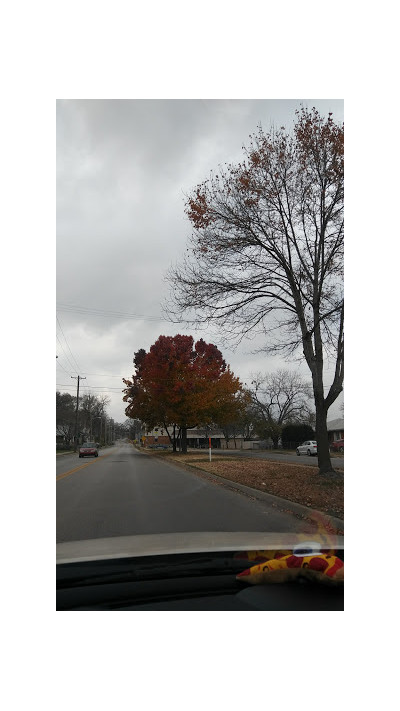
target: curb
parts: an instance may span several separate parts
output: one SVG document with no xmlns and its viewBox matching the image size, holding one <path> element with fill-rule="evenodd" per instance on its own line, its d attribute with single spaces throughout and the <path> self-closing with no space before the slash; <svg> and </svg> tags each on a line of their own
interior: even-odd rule
<svg viewBox="0 0 400 711">
<path fill-rule="evenodd" d="M 221 476 L 216 474 L 210 474 L 212 476 L 233 488 L 237 488 L 247 494 L 264 501 L 270 501 L 272 498 L 279 508 L 285 507 L 288 508 L 289 506 L 293 513 L 300 515 L 310 517 L 310 515 L 315 514 L 321 515 L 327 519 L 337 528 L 343 529 L 344 521 L 325 512 L 317 510 L 281 497 L 228 480 Z M 205 470 L 199 470 L 209 475 L 210 473 Z M 191 470 L 200 469 L 197 467 L 190 467 Z"/>
<path fill-rule="evenodd" d="M 217 474 L 211 473 L 196 466 L 181 462 L 173 462 L 160 458 L 164 463 L 178 466 L 192 473 L 199 472 L 217 482 L 221 482 L 231 489 L 236 490 L 238 489 L 248 496 L 258 499 L 267 503 L 274 503 L 279 509 L 289 510 L 295 515 L 308 518 L 312 517 L 313 514 L 324 517 L 327 521 L 339 530 L 344 530 L 344 520 L 331 515 L 326 512 L 317 510 L 281 497 L 231 481 Z"/>
<path fill-rule="evenodd" d="M 228 480 L 218 475 L 211 475 L 216 477 L 225 483 L 232 485 L 237 488 L 250 495 L 265 501 L 273 500 L 279 508 L 286 507 L 290 507 L 293 513 L 303 516 L 309 517 L 313 514 L 318 514 L 324 517 L 337 528 L 343 529 L 344 521 L 325 512 L 317 510 L 281 497 Z"/>
</svg>

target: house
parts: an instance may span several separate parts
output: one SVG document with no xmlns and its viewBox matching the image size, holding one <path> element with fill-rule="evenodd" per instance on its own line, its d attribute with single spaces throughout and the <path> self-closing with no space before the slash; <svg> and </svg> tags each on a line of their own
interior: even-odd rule
<svg viewBox="0 0 400 711">
<path fill-rule="evenodd" d="M 187 444 L 188 448 L 203 449 L 208 448 L 209 444 L 208 437 L 211 436 L 211 445 L 213 449 L 225 449 L 227 448 L 224 434 L 222 430 L 217 428 L 213 428 L 209 436 L 204 428 L 192 428 L 187 430 Z M 149 430 L 145 429 L 144 433 L 146 446 L 153 445 L 167 445 L 171 444 L 166 427 L 159 426 Z M 236 435 L 234 440 L 233 438 L 229 440 L 228 449 L 240 449 L 244 448 L 243 435 Z M 173 427 L 167 427 L 172 438 L 173 435 Z M 178 434 L 178 428 L 175 433 Z"/>
<path fill-rule="evenodd" d="M 344 439 L 344 418 L 339 418 L 334 420 L 327 422 L 328 436 L 329 442 L 331 443 L 337 440 Z"/>
</svg>

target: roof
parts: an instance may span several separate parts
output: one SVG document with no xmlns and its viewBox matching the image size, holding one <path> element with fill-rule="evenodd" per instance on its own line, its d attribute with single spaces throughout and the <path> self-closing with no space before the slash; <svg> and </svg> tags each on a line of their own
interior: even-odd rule
<svg viewBox="0 0 400 711">
<path fill-rule="evenodd" d="M 337 418 L 337 419 L 327 422 L 327 428 L 328 432 L 330 431 L 334 431 L 339 430 L 344 431 L 344 418 Z"/>
<path fill-rule="evenodd" d="M 198 437 L 202 438 L 209 437 L 213 438 L 218 437 L 223 437 L 223 431 L 217 427 L 210 432 L 206 432 L 205 428 L 191 428 L 187 430 L 187 437 Z"/>
</svg>

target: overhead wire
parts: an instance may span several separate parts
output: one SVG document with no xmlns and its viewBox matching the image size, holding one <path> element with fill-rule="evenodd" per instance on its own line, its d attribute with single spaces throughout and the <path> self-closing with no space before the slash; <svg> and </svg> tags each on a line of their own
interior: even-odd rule
<svg viewBox="0 0 400 711">
<path fill-rule="evenodd" d="M 86 385 L 80 384 L 80 388 L 84 388 L 92 390 L 104 391 L 115 392 L 120 392 L 124 389 L 121 384 L 120 388 L 116 387 L 116 388 L 104 386 L 96 386 Z M 56 386 L 66 388 L 70 388 L 73 390 L 77 389 L 70 384 L 56 383 Z"/>
<path fill-rule="evenodd" d="M 166 320 L 155 317 L 151 317 L 130 313 L 85 307 L 79 305 L 57 304 L 57 308 L 62 311 L 80 313 L 84 315 L 105 316 L 110 316 L 116 318 L 125 318 L 152 321 L 161 321 Z M 121 378 L 121 381 L 127 375 L 103 374 L 98 374 L 88 373 L 80 369 L 77 361 L 72 352 L 62 328 L 58 315 L 57 320 L 59 325 L 67 346 L 78 370 L 73 367 L 67 355 L 59 338 L 57 337 L 66 358 L 73 372 L 79 372 L 86 376 L 105 377 Z M 91 389 L 100 392 L 122 392 L 122 388 L 107 388 L 107 386 L 93 386 L 80 384 L 81 388 Z M 71 392 L 74 389 L 68 384 L 58 384 L 58 387 L 68 388 Z M 66 370 L 60 365 L 66 374 L 68 374 Z"/>
<path fill-rule="evenodd" d="M 82 375 L 91 376 L 106 377 L 121 378 L 125 378 L 126 376 L 126 375 L 102 374 L 98 374 L 88 373 L 84 371 L 83 371 Z"/>
<path fill-rule="evenodd" d="M 64 372 L 68 375 L 71 375 L 70 372 L 67 371 L 62 365 L 57 358 L 57 365 L 61 367 Z"/>
<path fill-rule="evenodd" d="M 115 310 L 98 309 L 93 307 L 86 307 L 78 305 L 58 304 L 57 308 L 62 311 L 80 313 L 84 315 L 104 316 L 108 316 L 116 318 L 135 319 L 156 322 L 162 322 L 166 320 L 161 317 L 141 315 L 142 314 L 135 314 L 131 312 L 122 312 Z"/>
<path fill-rule="evenodd" d="M 78 363 L 75 358 L 72 352 L 65 335 L 62 328 L 61 324 L 57 315 L 56 314 L 56 318 L 59 325 L 62 333 L 64 337 L 66 344 L 74 361 L 76 365 L 78 370 L 76 371 L 77 373 L 81 370 Z"/>
<path fill-rule="evenodd" d="M 76 372 L 78 375 L 78 372 L 74 367 L 68 357 L 58 336 L 56 333 L 56 337 L 63 351 L 64 355 L 70 366 L 72 370 L 72 372 Z"/>
</svg>

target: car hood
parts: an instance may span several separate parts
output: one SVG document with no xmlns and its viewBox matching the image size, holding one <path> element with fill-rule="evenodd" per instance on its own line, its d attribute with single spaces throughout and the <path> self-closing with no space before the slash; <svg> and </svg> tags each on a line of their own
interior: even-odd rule
<svg viewBox="0 0 400 711">
<path fill-rule="evenodd" d="M 181 533 L 166 533 L 92 539 L 59 543 L 56 548 L 57 564 L 96 560 L 135 557 L 188 553 L 198 553 L 224 551 L 239 551 L 291 549 L 299 544 L 314 543 L 324 548 L 344 549 L 344 536 L 314 534 L 247 532 L 183 532 Z"/>
</svg>

